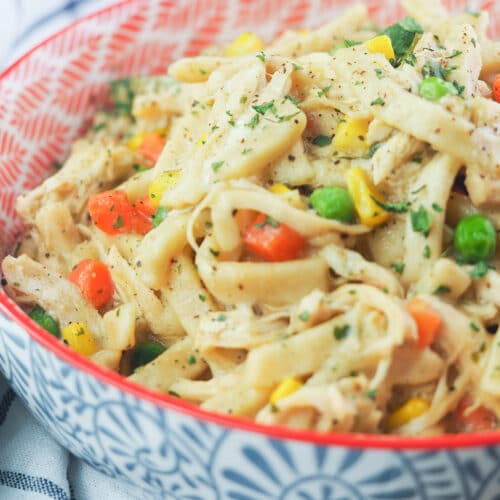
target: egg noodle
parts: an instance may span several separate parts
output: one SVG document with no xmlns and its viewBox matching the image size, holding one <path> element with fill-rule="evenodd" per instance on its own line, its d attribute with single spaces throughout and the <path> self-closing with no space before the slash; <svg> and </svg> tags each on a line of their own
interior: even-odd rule
<svg viewBox="0 0 500 500">
<path fill-rule="evenodd" d="M 113 108 L 98 112 L 88 133 L 74 143 L 69 157 L 55 174 L 17 200 L 17 209 L 27 227 L 16 253 L 2 260 L 7 290 L 39 323 L 82 354 L 148 388 L 198 404 L 205 409 L 251 418 L 259 422 L 320 431 L 387 432 L 417 435 L 495 428 L 500 414 L 500 276 L 495 232 L 500 228 L 500 86 L 500 43 L 487 38 L 488 13 L 467 11 L 452 16 L 437 1 L 403 0 L 408 17 L 382 31 L 369 21 L 365 6 L 356 6 L 317 30 L 287 31 L 267 46 L 255 34 L 245 33 L 225 47 L 210 47 L 200 55 L 171 63 L 166 77 L 137 77 L 111 83 Z"/>
</svg>

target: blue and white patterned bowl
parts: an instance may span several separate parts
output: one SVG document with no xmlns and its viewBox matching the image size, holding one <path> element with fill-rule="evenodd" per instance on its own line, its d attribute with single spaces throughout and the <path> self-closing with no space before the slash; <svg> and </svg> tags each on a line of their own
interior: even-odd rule
<svg viewBox="0 0 500 500">
<path fill-rule="evenodd" d="M 0 369 L 29 409 L 62 445 L 106 474 L 128 480 L 155 497 L 182 499 L 288 500 L 395 499 L 462 499 L 491 500 L 500 497 L 500 432 L 415 439 L 381 436 L 335 434 L 325 435 L 263 426 L 244 420 L 207 412 L 172 397 L 153 393 L 83 359 L 31 322 L 32 321 L 0 290 Z M 48 175 L 51 162 L 62 158 L 81 127 L 103 99 L 106 81 L 132 73 L 161 73 L 170 60 L 197 52 L 203 45 L 231 38 L 246 28 L 270 38 L 288 25 L 314 25 L 318 12 L 326 20 L 350 2 L 342 0 L 249 1 L 213 0 L 128 0 L 79 22 L 48 40 L 0 75 L 0 229 L 5 249 L 12 245 L 21 226 L 14 212 L 14 197 Z M 370 2 L 370 12 L 382 22 L 390 22 L 401 14 L 392 2 Z M 485 2 L 494 17 L 500 13 L 498 2 Z M 465 8 L 466 1 L 450 1 L 456 8 Z"/>
</svg>

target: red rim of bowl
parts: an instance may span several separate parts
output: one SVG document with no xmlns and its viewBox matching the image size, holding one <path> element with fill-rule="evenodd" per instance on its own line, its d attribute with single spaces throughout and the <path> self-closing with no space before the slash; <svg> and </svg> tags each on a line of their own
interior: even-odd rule
<svg viewBox="0 0 500 500">
<path fill-rule="evenodd" d="M 330 445 L 355 448 L 398 449 L 429 449 L 433 450 L 492 445 L 500 443 L 500 431 L 494 431 L 474 433 L 450 434 L 422 437 L 411 437 L 394 435 L 349 433 L 325 433 L 297 430 L 284 427 L 259 424 L 251 420 L 205 410 L 196 405 L 172 396 L 158 393 L 137 384 L 116 373 L 106 369 L 81 356 L 52 336 L 29 318 L 16 303 L 8 297 L 4 290 L 0 290 L 0 309 L 6 316 L 25 329 L 29 336 L 39 344 L 73 367 L 82 371 L 105 384 L 109 384 L 124 392 L 164 408 L 186 414 L 194 418 L 229 428 L 266 435 L 271 438 L 296 440 L 326 446 Z M 123 0 L 117 3 L 83 17 L 72 23 L 36 45 L 8 67 L 0 75 L 0 81 L 4 78 L 34 52 L 51 41 L 80 24 L 126 5 L 141 0 Z"/>
</svg>

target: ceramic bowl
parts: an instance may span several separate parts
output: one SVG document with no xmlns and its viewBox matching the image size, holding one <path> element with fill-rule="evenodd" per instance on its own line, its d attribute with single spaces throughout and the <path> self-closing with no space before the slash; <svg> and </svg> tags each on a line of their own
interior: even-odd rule
<svg viewBox="0 0 500 500">
<path fill-rule="evenodd" d="M 207 412 L 170 396 L 153 393 L 87 361 L 39 328 L 0 290 L 0 368 L 31 412 L 63 446 L 109 476 L 122 478 L 144 489 L 150 496 L 185 499 L 314 499 L 496 499 L 500 490 L 500 432 L 410 439 L 401 437 L 336 434 L 324 435 L 259 425 L 249 421 Z M 52 173 L 53 162 L 63 159 L 73 141 L 104 98 L 107 81 L 132 74 L 162 74 L 169 62 L 184 55 L 194 55 L 207 44 L 223 42 L 248 29 L 270 40 L 286 27 L 311 27 L 333 17 L 350 4 L 350 0 L 129 0 L 79 21 L 29 52 L 0 76 L 0 237 L 5 249 L 11 248 L 22 225 L 14 210 L 14 198 Z M 367 0 L 370 13 L 379 23 L 391 23 L 403 14 L 396 2 Z M 471 6 L 490 9 L 494 34 L 500 35 L 500 2 L 488 1 Z M 452 9 L 470 8 L 470 1 L 444 1 Z"/>
</svg>

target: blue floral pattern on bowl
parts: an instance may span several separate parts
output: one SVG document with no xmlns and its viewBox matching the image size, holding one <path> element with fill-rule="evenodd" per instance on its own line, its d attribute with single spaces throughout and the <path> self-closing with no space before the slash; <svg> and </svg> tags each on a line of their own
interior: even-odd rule
<svg viewBox="0 0 500 500">
<path fill-rule="evenodd" d="M 119 477 L 141 487 L 152 496 L 177 499 L 223 499 L 246 500 L 269 499 L 292 500 L 410 499 L 449 500 L 494 500 L 500 492 L 500 447 L 434 451 L 363 450 L 338 446 L 322 446 L 291 440 L 277 439 L 236 429 L 227 429 L 212 423 L 205 423 L 183 413 L 165 410 L 148 401 L 123 392 L 111 385 L 104 384 L 85 372 L 76 369 L 28 337 L 20 326 L 0 315 L 0 368 L 24 402 L 57 440 L 72 452 L 111 477 Z"/>
</svg>

